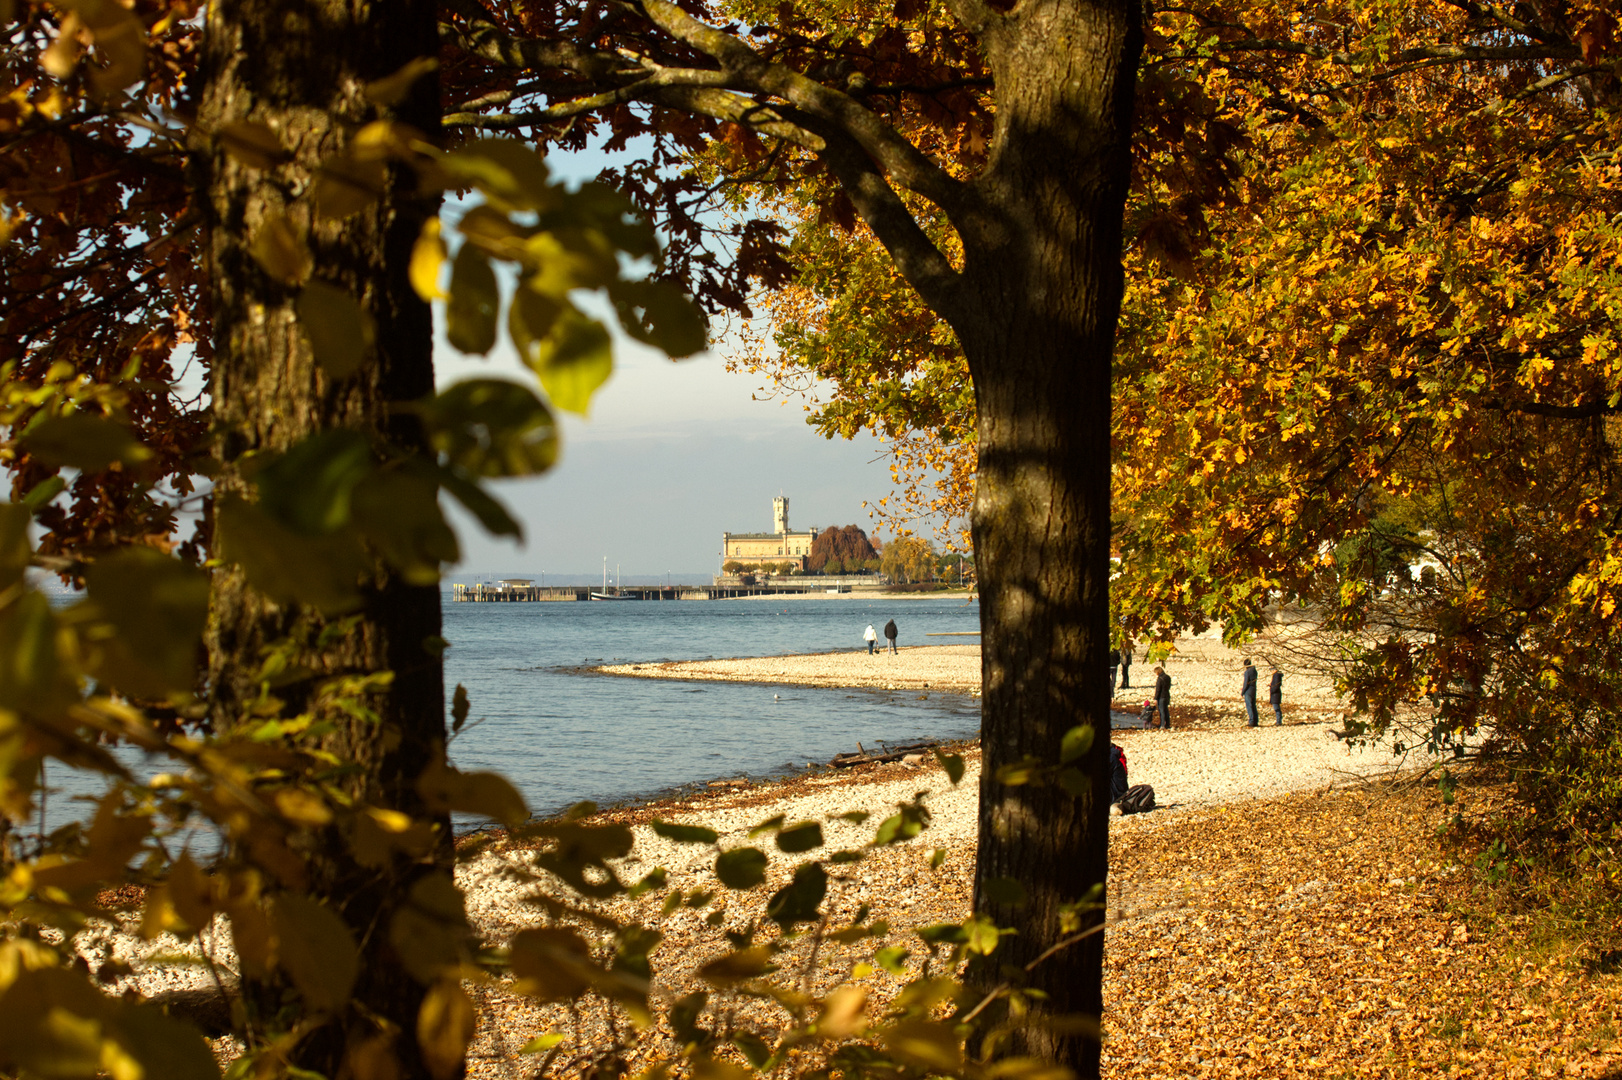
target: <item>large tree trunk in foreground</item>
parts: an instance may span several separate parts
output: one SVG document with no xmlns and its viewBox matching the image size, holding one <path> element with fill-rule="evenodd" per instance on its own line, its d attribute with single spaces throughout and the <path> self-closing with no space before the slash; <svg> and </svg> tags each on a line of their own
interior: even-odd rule
<svg viewBox="0 0 1622 1080">
<path fill-rule="evenodd" d="M 208 133 L 241 119 L 265 124 L 277 133 L 291 160 L 274 169 L 255 169 L 214 147 L 208 193 L 216 366 L 211 390 L 224 471 L 217 486 L 222 493 L 245 490 L 239 466 L 247 453 L 282 450 L 319 431 L 343 427 L 385 438 L 399 448 L 422 445 L 414 421 L 391 412 L 391 406 L 433 391 L 431 311 L 408 285 L 407 270 L 412 244 L 437 201 L 418 196 L 413 175 L 392 175 L 380 200 L 348 218 L 316 220 L 308 193 L 318 165 L 344 150 L 356 128 L 386 114 L 430 133 L 438 130 L 437 80 L 424 78 L 391 114 L 365 98 L 362 87 L 437 49 L 434 0 L 359 3 L 349 0 L 223 0 L 210 6 L 202 71 L 200 128 Z M 407 585 L 380 568 L 366 585 L 360 623 L 325 646 L 313 634 L 330 621 L 309 609 L 276 603 L 251 588 L 236 569 L 217 570 L 208 636 L 211 715 L 218 726 L 240 723 L 256 696 L 262 646 L 290 635 L 309 637 L 300 660 L 315 671 L 313 679 L 276 690 L 296 710 L 319 677 L 393 671 L 393 688 L 376 696 L 380 727 L 350 719 L 328 740 L 327 749 L 360 767 L 345 783 L 353 796 L 421 816 L 414 783 L 445 734 L 441 666 L 423 645 L 441 632 L 438 588 Z M 291 1055 L 296 1063 L 331 1077 L 340 1075 L 346 1046 L 393 1027 L 405 1076 L 427 1076 L 413 1039 L 423 988 L 405 973 L 389 944 L 388 917 L 414 879 L 435 868 L 402 858 L 379 871 L 358 866 L 341 836 L 328 829 L 308 854 L 309 890 L 343 915 L 362 948 L 355 997 L 372 1015 L 352 1007 L 306 1036 Z M 250 242 L 269 216 L 281 213 L 309 238 L 317 277 L 358 298 L 377 323 L 376 347 L 356 375 L 336 381 L 319 369 L 295 320 L 296 289 L 271 278 L 250 254 Z M 272 981 L 245 987 L 249 1007 L 274 1013 L 286 988 Z"/>
<path fill-rule="evenodd" d="M 1009 964 L 1024 968 L 1061 938 L 1061 909 L 1104 883 L 1107 871 L 1109 705 L 1105 685 L 1108 646 L 1110 373 L 1122 289 L 1121 224 L 1128 182 L 1131 103 L 1141 31 L 1136 7 L 1047 0 L 1023 5 L 981 35 L 997 78 L 998 126 L 991 165 L 975 185 L 988 211 L 964 231 L 967 287 L 979 303 L 953 319 L 973 372 L 979 415 L 979 466 L 973 524 L 983 626 L 982 771 L 975 909 L 1014 929 L 976 980 L 984 990 L 1003 980 Z M 1082 1077 L 1098 1076 L 1103 940 L 1100 932 L 1037 964 L 1024 983 L 1049 995 L 1037 1012 L 1065 1020 L 1021 1034 L 1013 1050 L 1072 1067 Z M 1090 789 L 1074 797 L 1056 784 L 1010 786 L 997 781 L 998 769 L 1029 757 L 1056 766 L 1065 731 L 1090 723 L 1097 736 L 1079 766 L 1090 779 Z M 995 878 L 1015 878 L 1027 892 L 1023 905 L 993 900 L 985 885 Z M 1097 926 L 1103 912 L 1094 910 L 1083 921 Z"/>
</svg>

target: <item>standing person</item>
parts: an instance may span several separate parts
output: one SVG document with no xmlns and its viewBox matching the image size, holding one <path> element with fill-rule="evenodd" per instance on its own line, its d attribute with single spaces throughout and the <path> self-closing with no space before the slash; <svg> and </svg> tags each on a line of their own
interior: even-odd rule
<svg viewBox="0 0 1622 1080">
<path fill-rule="evenodd" d="M 1130 689 L 1129 672 L 1133 657 L 1133 644 L 1127 639 L 1119 651 L 1119 660 L 1121 672 L 1121 689 Z"/>
<path fill-rule="evenodd" d="M 1283 674 L 1276 663 L 1272 663 L 1270 683 L 1269 700 L 1275 715 L 1275 726 L 1282 726 L 1282 690 Z"/>
<path fill-rule="evenodd" d="M 1172 681 L 1170 676 L 1165 672 L 1162 666 L 1157 665 L 1154 669 L 1156 676 L 1154 691 L 1154 701 L 1160 717 L 1160 725 L 1163 730 L 1170 730 L 1169 712 L 1170 694 Z"/>
<path fill-rule="evenodd" d="M 1258 726 L 1257 698 L 1257 671 L 1250 658 L 1246 657 L 1243 662 L 1243 675 L 1240 695 L 1244 703 L 1247 719 L 1247 726 L 1254 728 Z"/>
<path fill-rule="evenodd" d="M 877 647 L 877 634 L 873 625 L 869 623 L 864 633 L 864 639 L 867 644 L 869 655 L 875 654 Z"/>
<path fill-rule="evenodd" d="M 898 635 L 898 632 L 895 621 L 891 619 L 887 623 L 884 629 L 884 634 L 888 642 L 889 652 L 894 655 L 897 651 L 896 643 Z"/>
<path fill-rule="evenodd" d="M 1110 664 L 1110 679 L 1109 684 L 1110 698 L 1112 701 L 1116 687 L 1116 678 L 1118 670 L 1120 657 L 1119 651 L 1112 649 L 1109 654 Z"/>
</svg>

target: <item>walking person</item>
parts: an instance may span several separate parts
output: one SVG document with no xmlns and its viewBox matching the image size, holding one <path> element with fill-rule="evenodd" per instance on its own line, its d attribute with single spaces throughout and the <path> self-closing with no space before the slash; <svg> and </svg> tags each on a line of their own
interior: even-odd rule
<svg viewBox="0 0 1622 1080">
<path fill-rule="evenodd" d="M 1165 672 L 1162 666 L 1157 665 L 1154 669 L 1156 676 L 1154 691 L 1154 701 L 1159 713 L 1160 725 L 1163 730 L 1170 730 L 1169 711 L 1171 685 L 1172 681 L 1170 676 Z"/>
<path fill-rule="evenodd" d="M 1133 658 L 1133 644 L 1127 639 L 1119 651 L 1119 660 L 1121 672 L 1121 689 L 1130 689 L 1129 673 Z"/>
<path fill-rule="evenodd" d="M 1246 657 L 1243 662 L 1243 673 L 1240 697 L 1244 703 L 1247 719 L 1247 726 L 1254 728 L 1258 726 L 1257 697 L 1257 671 L 1250 658 Z"/>
<path fill-rule="evenodd" d="M 864 640 L 866 641 L 869 655 L 874 655 L 877 650 L 877 634 L 873 625 L 869 623 L 864 633 Z"/>
<path fill-rule="evenodd" d="M 884 635 L 888 641 L 889 652 L 894 655 L 897 651 L 896 643 L 898 635 L 898 632 L 895 621 L 891 618 L 884 628 Z"/>
<path fill-rule="evenodd" d="M 1276 663 L 1272 663 L 1269 696 L 1269 700 L 1275 715 L 1275 726 L 1283 726 L 1282 709 L 1282 692 L 1283 674 Z"/>
</svg>

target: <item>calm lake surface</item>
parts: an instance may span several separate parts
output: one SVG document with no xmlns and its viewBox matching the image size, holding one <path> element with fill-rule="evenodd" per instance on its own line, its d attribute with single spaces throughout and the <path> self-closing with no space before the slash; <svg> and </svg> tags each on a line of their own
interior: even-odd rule
<svg viewBox="0 0 1622 1080">
<path fill-rule="evenodd" d="M 925 638 L 927 632 L 979 630 L 979 608 L 960 599 L 892 601 L 826 596 L 624 603 L 445 603 L 446 695 L 460 681 L 471 695 L 470 725 L 451 747 L 459 768 L 497 770 L 516 783 L 536 811 L 554 811 L 581 799 L 613 801 L 720 777 L 769 775 L 830 759 L 835 753 L 887 741 L 972 737 L 979 729 L 979 699 L 952 694 L 832 689 L 602 677 L 577 673 L 579 667 L 608 663 L 779 655 L 862 649 L 864 626 L 896 619 L 902 646 L 972 641 L 964 638 Z"/>
<path fill-rule="evenodd" d="M 926 638 L 928 632 L 979 630 L 979 605 L 958 598 L 890 601 L 846 596 L 729 599 L 708 601 L 455 603 L 447 591 L 444 606 L 446 700 L 460 682 L 472 700 L 469 724 L 451 745 L 451 756 L 460 769 L 498 771 L 515 783 L 535 812 L 554 812 L 586 798 L 605 804 L 723 777 L 766 777 L 831 759 L 835 753 L 886 742 L 973 737 L 979 730 L 979 700 L 968 695 L 833 689 L 605 677 L 579 672 L 579 668 L 607 663 L 782 655 L 864 649 L 862 630 L 895 618 L 902 646 L 970 642 L 975 638 Z M 52 764 L 46 829 L 86 814 L 86 804 L 71 797 L 100 793 L 100 781 Z M 119 753 L 140 774 L 172 767 L 126 749 Z"/>
</svg>

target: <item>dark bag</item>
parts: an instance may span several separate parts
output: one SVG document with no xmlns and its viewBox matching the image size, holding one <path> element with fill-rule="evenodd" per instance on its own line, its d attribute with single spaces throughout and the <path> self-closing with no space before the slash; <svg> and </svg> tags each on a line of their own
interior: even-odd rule
<svg viewBox="0 0 1622 1080">
<path fill-rule="evenodd" d="M 1146 784 L 1139 784 L 1129 788 L 1119 800 L 1119 804 L 1123 814 L 1139 813 L 1153 810 L 1155 806 L 1155 797 L 1153 788 Z"/>
</svg>

